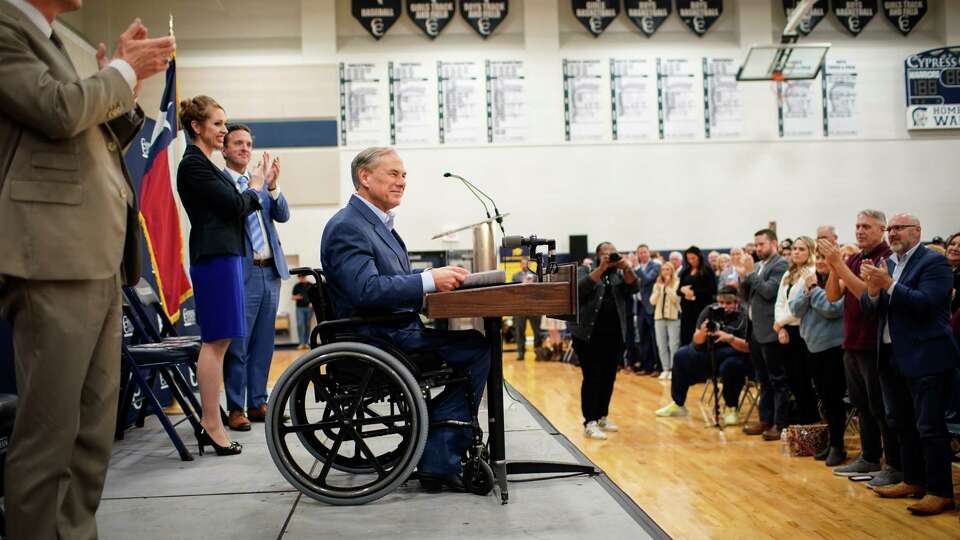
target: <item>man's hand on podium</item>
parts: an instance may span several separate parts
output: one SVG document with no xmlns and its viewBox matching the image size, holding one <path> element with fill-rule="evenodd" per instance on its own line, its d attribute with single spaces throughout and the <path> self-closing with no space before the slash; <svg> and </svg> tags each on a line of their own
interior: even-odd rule
<svg viewBox="0 0 960 540">
<path fill-rule="evenodd" d="M 450 291 L 459 287 L 470 272 L 463 268 L 452 266 L 430 269 L 437 291 L 444 292 Z"/>
</svg>

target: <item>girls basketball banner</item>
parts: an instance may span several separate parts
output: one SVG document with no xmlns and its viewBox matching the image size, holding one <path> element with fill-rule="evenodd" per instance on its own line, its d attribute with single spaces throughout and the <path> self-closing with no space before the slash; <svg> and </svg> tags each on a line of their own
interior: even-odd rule
<svg viewBox="0 0 960 540">
<path fill-rule="evenodd" d="M 572 0 L 572 8 L 575 16 L 580 23 L 592 34 L 596 37 L 600 35 L 619 14 L 619 0 Z"/>
<path fill-rule="evenodd" d="M 642 33 L 648 37 L 652 36 L 669 16 L 671 12 L 671 0 L 624 0 L 624 7 L 628 18 Z"/>
<path fill-rule="evenodd" d="M 677 0 L 676 4 L 678 14 L 685 25 L 689 28 L 697 35 L 702 37 L 723 13 L 723 0 Z"/>
<path fill-rule="evenodd" d="M 814 4 L 807 16 L 802 19 L 798 29 L 801 34 L 805 36 L 809 35 L 813 30 L 827 14 L 829 10 L 829 0 L 817 0 Z M 796 7 L 802 0 L 783 0 L 785 15 L 788 20 Z"/>
</svg>

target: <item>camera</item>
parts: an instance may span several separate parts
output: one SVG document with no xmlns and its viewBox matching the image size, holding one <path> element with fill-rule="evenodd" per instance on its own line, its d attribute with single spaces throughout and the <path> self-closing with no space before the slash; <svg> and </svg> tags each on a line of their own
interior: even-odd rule
<svg viewBox="0 0 960 540">
<path fill-rule="evenodd" d="M 707 332 L 717 332 L 726 319 L 726 311 L 724 307 L 720 306 L 710 306 L 707 316 Z"/>
<path fill-rule="evenodd" d="M 609 254 L 608 259 L 609 263 L 613 264 L 618 263 L 621 259 L 622 258 L 619 252 L 613 252 Z"/>
</svg>

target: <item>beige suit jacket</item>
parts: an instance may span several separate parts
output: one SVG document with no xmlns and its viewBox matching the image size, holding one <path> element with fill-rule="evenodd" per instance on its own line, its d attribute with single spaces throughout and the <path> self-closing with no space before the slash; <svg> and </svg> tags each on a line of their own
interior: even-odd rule
<svg viewBox="0 0 960 540">
<path fill-rule="evenodd" d="M 18 10 L 7 2 L 0 1 L 0 274 L 34 280 L 73 280 L 106 279 L 123 270 L 126 283 L 135 283 L 139 275 L 138 218 L 136 198 L 123 161 L 123 149 L 137 133 L 144 120 L 128 84 L 115 68 L 107 68 L 88 78 L 80 79 L 69 59 Z"/>
</svg>

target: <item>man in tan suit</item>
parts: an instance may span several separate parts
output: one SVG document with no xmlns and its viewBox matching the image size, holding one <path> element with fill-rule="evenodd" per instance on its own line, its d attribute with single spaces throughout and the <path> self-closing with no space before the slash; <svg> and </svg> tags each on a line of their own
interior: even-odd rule
<svg viewBox="0 0 960 540">
<path fill-rule="evenodd" d="M 112 59 L 108 60 L 102 43 L 98 51 L 99 73 L 80 80 L 51 24 L 60 12 L 79 9 L 82 0 L 0 0 L 0 277 L 0 316 L 13 322 L 19 404 L 6 464 L 5 501 L 9 539 L 97 538 L 95 517 L 110 455 L 118 396 L 121 328 L 120 281 L 133 285 L 139 277 L 136 199 L 123 164 L 123 149 L 138 132 L 144 116 L 134 102 L 142 80 L 164 70 L 174 47 L 173 38 L 146 39 L 147 30 L 137 19 L 121 36 Z"/>
</svg>

